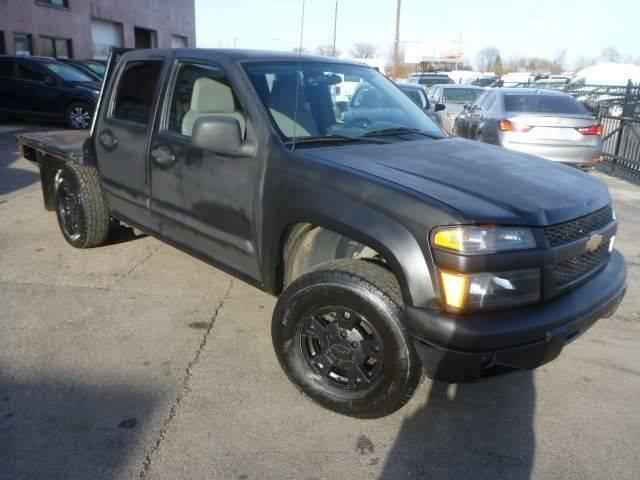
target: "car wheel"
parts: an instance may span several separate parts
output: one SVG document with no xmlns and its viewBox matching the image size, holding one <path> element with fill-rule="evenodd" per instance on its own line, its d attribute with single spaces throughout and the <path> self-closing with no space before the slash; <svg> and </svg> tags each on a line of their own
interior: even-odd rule
<svg viewBox="0 0 640 480">
<path fill-rule="evenodd" d="M 68 243 L 77 248 L 87 248 L 101 245 L 106 242 L 111 225 L 111 219 L 107 205 L 103 197 L 100 183 L 99 174 L 95 167 L 67 164 L 56 174 L 54 182 L 57 218 L 61 230 Z"/>
<path fill-rule="evenodd" d="M 86 129 L 90 127 L 92 119 L 93 111 L 92 105 L 87 102 L 79 101 L 72 102 L 66 110 L 65 119 L 68 126 L 73 129 Z"/>
<path fill-rule="evenodd" d="M 382 266 L 362 260 L 341 260 L 326 264 L 303 275 L 291 283 L 279 298 L 273 315 L 272 338 L 275 351 L 282 367 L 290 379 L 303 393 L 322 406 L 340 414 L 362 418 L 375 418 L 391 414 L 409 401 L 419 383 L 422 370 L 420 361 L 404 325 L 404 314 L 399 287 L 394 275 Z"/>
</svg>

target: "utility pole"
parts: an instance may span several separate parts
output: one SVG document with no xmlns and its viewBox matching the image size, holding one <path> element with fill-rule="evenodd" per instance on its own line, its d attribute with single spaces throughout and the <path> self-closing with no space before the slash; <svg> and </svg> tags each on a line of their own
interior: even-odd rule
<svg viewBox="0 0 640 480">
<path fill-rule="evenodd" d="M 337 28 L 338 8 L 338 4 L 339 0 L 336 0 L 335 3 L 334 25 L 333 39 L 332 56 L 336 57 L 336 44 Z"/>
<path fill-rule="evenodd" d="M 394 54 L 393 63 L 394 61 L 394 79 L 397 79 L 398 75 L 399 65 L 399 54 L 400 32 L 400 26 L 401 4 L 401 0 L 397 0 L 396 30 L 395 31 Z"/>
<path fill-rule="evenodd" d="M 462 36 L 462 32 L 460 32 L 457 46 L 456 65 L 456 70 L 458 69 L 458 65 L 460 58 L 461 50 Z"/>
<path fill-rule="evenodd" d="M 234 37 L 233 40 L 233 47 L 234 49 L 237 48 L 237 42 L 239 39 L 238 37 Z"/>
</svg>

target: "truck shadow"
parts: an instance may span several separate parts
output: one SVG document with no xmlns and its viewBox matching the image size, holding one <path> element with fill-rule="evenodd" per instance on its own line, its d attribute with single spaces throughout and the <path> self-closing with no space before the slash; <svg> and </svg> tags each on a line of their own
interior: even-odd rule
<svg viewBox="0 0 640 480">
<path fill-rule="evenodd" d="M 85 383 L 71 377 L 51 377 L 22 380 L 3 378 L 0 372 L 0 479 L 85 479 L 133 478 L 138 476 L 144 449 L 143 434 L 149 435 L 151 416 L 162 398 L 162 393 L 130 383 L 105 384 L 95 380 Z"/>
<path fill-rule="evenodd" d="M 148 235 L 144 233 L 136 232 L 133 228 L 123 225 L 119 225 L 116 227 L 111 229 L 107 241 L 107 245 L 115 245 L 132 241 L 139 239 L 146 238 Z"/>
<path fill-rule="evenodd" d="M 508 479 L 525 479 L 531 476 L 535 449 L 534 421 L 535 399 L 535 390 L 532 371 L 527 371 L 485 380 L 477 383 L 456 385 L 439 382 L 433 382 L 425 405 L 412 416 L 405 420 L 387 459 L 380 479 Z"/>
</svg>

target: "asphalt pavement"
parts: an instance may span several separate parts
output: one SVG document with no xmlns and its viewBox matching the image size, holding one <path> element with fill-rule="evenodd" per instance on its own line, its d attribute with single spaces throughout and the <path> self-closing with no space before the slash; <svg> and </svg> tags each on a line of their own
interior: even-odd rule
<svg viewBox="0 0 640 480">
<path fill-rule="evenodd" d="M 566 348 L 559 359 L 535 371 L 518 373 L 469 385 L 449 385 L 424 379 L 413 399 L 403 409 L 383 419 L 363 421 L 344 417 L 320 408 L 299 394 L 281 371 L 271 347 L 270 322 L 275 299 L 152 238 L 123 228 L 108 246 L 80 251 L 67 245 L 58 230 L 55 214 L 43 209 L 37 168 L 18 156 L 15 132 L 53 126 L 0 122 L 0 479 L 413 479 L 640 479 L 640 241 L 640 187 L 594 172 L 609 184 L 620 223 L 618 245 L 629 263 L 629 293 L 615 317 L 599 321 L 587 334 Z"/>
</svg>

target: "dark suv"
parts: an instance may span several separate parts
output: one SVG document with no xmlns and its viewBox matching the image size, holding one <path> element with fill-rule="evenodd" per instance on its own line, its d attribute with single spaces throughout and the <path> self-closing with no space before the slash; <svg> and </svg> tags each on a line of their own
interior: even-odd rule
<svg viewBox="0 0 640 480">
<path fill-rule="evenodd" d="M 76 129 L 88 128 L 99 96 L 100 83 L 79 71 L 52 58 L 40 57 L 22 57 L 0 56 L 0 114 L 19 119 L 29 117 L 56 120 L 64 120 L 69 127 Z"/>
</svg>

